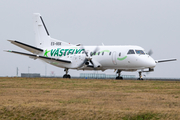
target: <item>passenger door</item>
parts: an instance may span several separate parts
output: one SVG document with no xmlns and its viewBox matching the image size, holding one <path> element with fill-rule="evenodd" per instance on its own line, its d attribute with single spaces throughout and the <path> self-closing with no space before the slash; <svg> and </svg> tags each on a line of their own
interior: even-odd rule
<svg viewBox="0 0 180 120">
<path fill-rule="evenodd" d="M 114 51 L 112 55 L 112 61 L 114 65 L 117 65 L 116 58 L 116 52 Z"/>
</svg>

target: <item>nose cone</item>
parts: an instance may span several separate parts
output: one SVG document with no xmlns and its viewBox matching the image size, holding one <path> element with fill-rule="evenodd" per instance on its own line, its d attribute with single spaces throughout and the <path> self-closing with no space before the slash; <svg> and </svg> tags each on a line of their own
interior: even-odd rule
<svg viewBox="0 0 180 120">
<path fill-rule="evenodd" d="M 154 59 L 150 56 L 140 56 L 139 63 L 142 69 L 143 68 L 154 68 L 156 65 L 156 63 Z"/>
<path fill-rule="evenodd" d="M 156 64 L 155 60 L 151 57 L 149 55 L 148 61 L 147 59 L 147 64 L 149 68 L 153 68 L 157 65 Z"/>
<path fill-rule="evenodd" d="M 150 64 L 150 68 L 154 68 L 156 65 L 156 63 L 154 59 L 153 59 Z"/>
</svg>

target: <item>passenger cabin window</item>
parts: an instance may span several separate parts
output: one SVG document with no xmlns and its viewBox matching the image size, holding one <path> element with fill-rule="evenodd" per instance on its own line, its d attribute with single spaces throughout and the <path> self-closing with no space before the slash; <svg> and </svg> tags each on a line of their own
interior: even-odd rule
<svg viewBox="0 0 180 120">
<path fill-rule="evenodd" d="M 119 56 L 121 56 L 121 53 L 119 53 Z"/>
<path fill-rule="evenodd" d="M 135 50 L 136 52 L 136 54 L 145 55 L 145 52 L 142 50 Z"/>
<path fill-rule="evenodd" d="M 134 50 L 129 50 L 127 54 L 135 54 Z"/>
<path fill-rule="evenodd" d="M 111 52 L 109 52 L 109 55 L 111 55 Z"/>
<path fill-rule="evenodd" d="M 96 55 L 96 52 L 94 52 L 93 55 Z"/>
<path fill-rule="evenodd" d="M 102 52 L 102 55 L 104 55 L 104 52 Z"/>
<path fill-rule="evenodd" d="M 98 52 L 98 55 L 100 55 L 100 52 Z"/>
</svg>

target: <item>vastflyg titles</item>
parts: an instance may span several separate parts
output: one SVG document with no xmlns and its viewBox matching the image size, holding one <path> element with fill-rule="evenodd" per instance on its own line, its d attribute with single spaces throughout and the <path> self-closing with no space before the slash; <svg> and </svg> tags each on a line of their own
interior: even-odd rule
<svg viewBox="0 0 180 120">
<path fill-rule="evenodd" d="M 47 55 L 50 51 L 50 55 L 53 56 L 65 56 L 71 54 L 77 54 L 82 52 L 83 51 L 85 50 L 83 49 L 64 49 L 58 48 L 56 49 L 52 49 L 48 51 L 49 50 L 45 50 L 44 56 L 49 57 Z"/>
</svg>

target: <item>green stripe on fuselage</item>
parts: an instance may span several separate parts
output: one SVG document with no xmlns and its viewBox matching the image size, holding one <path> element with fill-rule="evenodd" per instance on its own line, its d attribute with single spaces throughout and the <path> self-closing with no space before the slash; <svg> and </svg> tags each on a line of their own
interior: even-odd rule
<svg viewBox="0 0 180 120">
<path fill-rule="evenodd" d="M 127 58 L 127 56 L 126 56 L 122 58 L 118 58 L 116 59 L 121 61 Z"/>
</svg>

